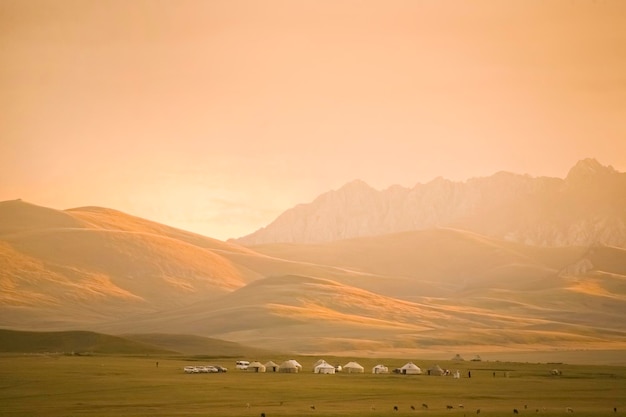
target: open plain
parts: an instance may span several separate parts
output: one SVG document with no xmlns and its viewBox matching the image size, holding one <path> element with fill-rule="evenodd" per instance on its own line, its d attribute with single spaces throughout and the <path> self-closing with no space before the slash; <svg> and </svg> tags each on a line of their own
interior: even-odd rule
<svg viewBox="0 0 626 417">
<path fill-rule="evenodd" d="M 338 373 L 333 375 L 314 374 L 311 368 L 317 357 L 295 357 L 303 366 L 301 373 L 254 373 L 235 369 L 235 358 L 167 356 L 144 355 L 140 356 L 97 355 L 77 356 L 57 354 L 4 354 L 0 359 L 0 415 L 13 417 L 28 416 L 52 417 L 87 416 L 260 416 L 407 416 L 412 415 L 435 416 L 502 416 L 518 414 L 555 416 L 559 415 L 598 416 L 619 415 L 626 412 L 626 366 L 579 365 L 544 363 L 520 363 L 493 361 L 437 361 L 441 368 L 460 371 L 461 377 L 420 375 L 372 374 L 370 368 L 379 363 L 385 363 L 391 370 L 411 360 L 424 370 L 435 364 L 433 360 L 325 357 L 330 364 L 343 364 L 355 359 L 365 367 L 365 374 Z M 230 368 L 226 373 L 186 374 L 182 371 L 186 365 L 215 364 Z M 562 372 L 559 376 L 551 375 L 550 371 L 556 368 Z M 256 358 L 262 361 L 281 358 Z"/>
</svg>

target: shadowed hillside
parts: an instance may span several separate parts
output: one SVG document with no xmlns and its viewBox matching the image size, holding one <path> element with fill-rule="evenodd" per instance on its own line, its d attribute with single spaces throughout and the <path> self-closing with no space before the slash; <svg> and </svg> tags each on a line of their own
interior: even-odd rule
<svg viewBox="0 0 626 417">
<path fill-rule="evenodd" d="M 221 358 L 230 357 L 256 357 L 269 356 L 276 353 L 276 351 L 269 352 L 262 349 L 241 345 L 241 344 L 213 338 L 192 335 L 178 334 L 150 333 L 143 333 L 139 334 L 125 334 L 121 336 L 126 339 L 142 343 L 162 349 L 188 355 L 193 355 L 207 357 L 217 357 Z"/>
<path fill-rule="evenodd" d="M 82 354 L 87 353 L 118 354 L 174 353 L 149 344 L 131 340 L 121 337 L 108 335 L 85 331 L 39 332 L 16 331 L 0 329 L 0 352 L 27 353 L 65 353 Z"/>
</svg>

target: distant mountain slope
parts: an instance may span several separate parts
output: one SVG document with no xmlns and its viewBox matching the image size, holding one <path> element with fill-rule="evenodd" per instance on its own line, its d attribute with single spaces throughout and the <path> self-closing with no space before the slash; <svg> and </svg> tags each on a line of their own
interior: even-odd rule
<svg viewBox="0 0 626 417">
<path fill-rule="evenodd" d="M 438 178 L 426 184 L 418 184 L 412 189 L 394 186 L 382 191 L 377 191 L 361 181 L 354 181 L 337 190 L 322 194 L 311 203 L 299 205 L 286 211 L 267 227 L 235 240 L 239 244 L 250 246 L 268 243 L 315 243 L 439 227 L 452 227 L 530 245 L 551 246 L 585 246 L 599 243 L 626 248 L 626 174 L 615 171 L 612 167 L 603 166 L 594 159 L 587 159 L 578 162 L 570 171 L 565 179 L 538 177 L 501 172 L 489 177 L 472 179 L 462 183 Z"/>
<path fill-rule="evenodd" d="M 490 287 L 512 289 L 544 287 L 549 284 L 562 268 L 577 261 L 587 252 L 587 248 L 572 247 L 568 248 L 538 248 L 491 238 L 466 231 L 442 228 L 342 240 L 316 244 L 271 244 L 255 246 L 255 251 L 271 256 L 295 261 L 334 266 L 380 276 L 403 278 L 393 284 L 386 280 L 380 280 L 379 292 L 389 293 L 393 286 L 402 285 L 393 296 L 444 296 L 474 289 Z"/>
<path fill-rule="evenodd" d="M 29 323 L 37 328 L 77 327 L 81 323 L 88 323 L 184 305 L 197 300 L 214 298 L 242 286 L 256 275 L 244 268 L 239 268 L 223 255 L 233 253 L 245 254 L 251 252 L 243 248 L 172 228 L 111 210 L 93 208 L 58 211 L 19 201 L 0 203 L 0 306 L 3 326 Z"/>
<path fill-rule="evenodd" d="M 261 349 L 313 354 L 322 353 L 396 354 L 424 349 L 458 353 L 459 348 L 476 350 L 519 349 L 621 349 L 626 347 L 626 324 L 623 319 L 626 302 L 626 249 L 614 246 L 536 247 L 453 228 L 440 228 L 349 239 L 317 244 L 272 244 L 246 248 L 189 233 L 111 210 L 93 207 L 58 211 L 18 201 L 0 203 L 0 328 L 52 330 L 86 329 L 108 334 L 133 334 L 130 338 L 166 349 L 200 352 L 211 345 L 199 337 L 226 340 Z"/>
<path fill-rule="evenodd" d="M 414 297 L 415 302 L 396 299 L 322 278 L 299 276 L 278 276 L 259 280 L 210 303 L 201 302 L 182 308 L 135 318 L 130 322 L 121 321 L 105 325 L 100 331 L 121 332 L 133 325 L 150 332 L 159 329 L 176 329 L 180 332 L 193 332 L 271 350 L 288 351 L 306 354 L 361 352 L 390 355 L 407 350 L 428 350 L 453 351 L 467 348 L 484 350 L 515 349 L 528 350 L 561 348 L 578 349 L 617 348 L 626 346 L 626 327 L 620 320 L 626 296 L 626 287 L 622 282 L 619 295 L 613 300 L 601 298 L 596 303 L 593 295 L 567 287 L 577 282 L 564 279 L 562 285 L 522 292 L 492 288 L 482 291 L 478 295 L 466 294 L 461 298 Z"/>
<path fill-rule="evenodd" d="M 135 334 L 126 334 L 122 335 L 123 338 L 152 346 L 169 351 L 174 351 L 178 353 L 192 355 L 207 357 L 217 357 L 221 358 L 230 357 L 254 357 L 271 356 L 269 351 L 247 346 L 241 344 L 218 339 L 200 336 L 185 334 L 145 333 L 139 333 Z"/>
<path fill-rule="evenodd" d="M 77 353 L 124 354 L 174 353 L 168 350 L 159 348 L 149 344 L 131 340 L 121 337 L 85 331 L 40 332 L 17 331 L 0 329 L 0 352 L 27 353 Z"/>
</svg>

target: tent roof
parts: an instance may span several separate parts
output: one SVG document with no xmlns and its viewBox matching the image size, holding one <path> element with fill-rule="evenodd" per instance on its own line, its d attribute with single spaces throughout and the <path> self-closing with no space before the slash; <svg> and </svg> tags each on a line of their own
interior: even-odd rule
<svg viewBox="0 0 626 417">
<path fill-rule="evenodd" d="M 269 361 L 264 365 L 267 367 L 273 367 L 280 366 L 274 362 L 270 360 L 271 361 Z"/>
<path fill-rule="evenodd" d="M 351 368 L 364 369 L 361 365 L 356 362 L 352 361 L 343 366 L 343 368 Z"/>
<path fill-rule="evenodd" d="M 399 369 L 421 369 L 418 366 L 411 362 L 408 362 Z"/>
<path fill-rule="evenodd" d="M 297 368 L 302 369 L 302 366 L 296 361 L 292 359 L 293 360 L 287 360 L 282 363 L 281 362 L 280 368 Z"/>
</svg>

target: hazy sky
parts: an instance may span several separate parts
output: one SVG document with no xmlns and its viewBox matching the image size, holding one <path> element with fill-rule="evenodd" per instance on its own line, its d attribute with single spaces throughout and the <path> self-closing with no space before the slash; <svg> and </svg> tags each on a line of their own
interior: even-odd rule
<svg viewBox="0 0 626 417">
<path fill-rule="evenodd" d="M 89 205 L 109 207 L 221 239 L 243 236 L 269 223 L 284 210 L 358 178 L 381 190 L 395 184 L 410 186 L 441 176 L 458 181 L 501 171 L 563 177 L 575 162 L 588 156 L 626 172 L 626 1 L 540 0 L 379 0 L 260 0 L 256 1 L 116 0 L 0 0 L 0 200 L 21 198 L 32 203 L 60 209 Z"/>
</svg>

